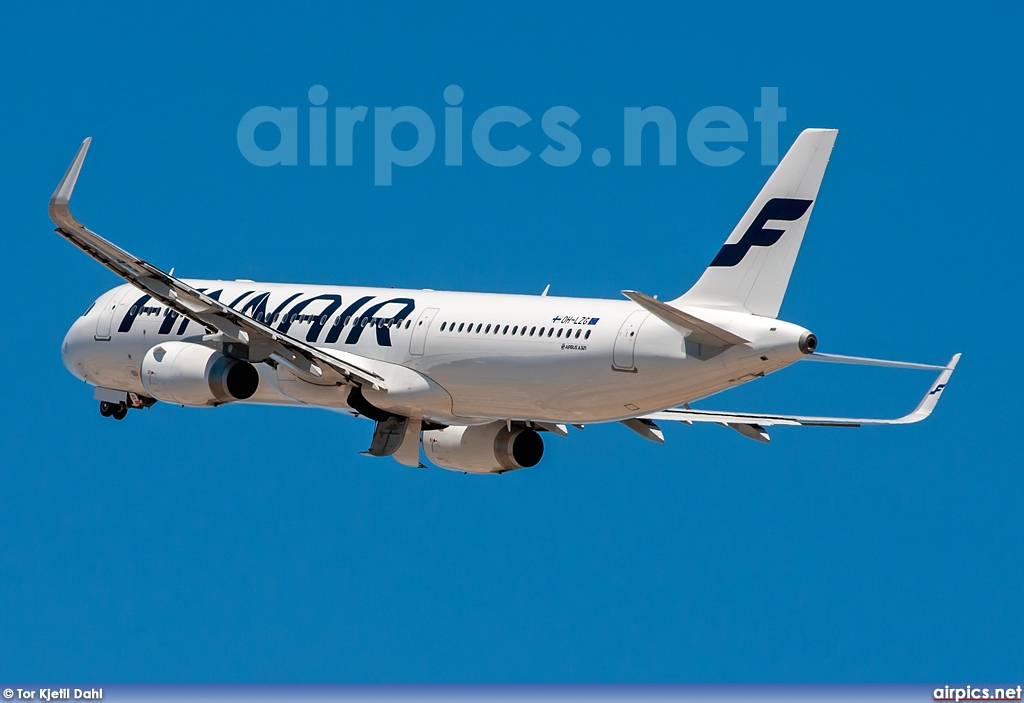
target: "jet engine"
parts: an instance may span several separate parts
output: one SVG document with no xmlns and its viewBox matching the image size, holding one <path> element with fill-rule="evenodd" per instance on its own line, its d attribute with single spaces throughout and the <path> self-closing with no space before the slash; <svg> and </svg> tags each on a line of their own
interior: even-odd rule
<svg viewBox="0 0 1024 703">
<path fill-rule="evenodd" d="M 256 391 L 259 384 L 259 374 L 251 363 L 229 357 L 220 352 L 200 344 L 184 342 L 166 342 L 155 346 L 146 353 L 141 365 L 142 384 L 147 393 L 158 400 L 186 406 L 211 406 L 250 398 Z"/>
<path fill-rule="evenodd" d="M 477 473 L 502 473 L 506 471 L 535 466 L 543 456 L 543 441 L 535 430 L 525 427 L 513 425 L 511 431 L 503 421 L 484 425 L 470 426 L 451 426 L 443 429 L 423 431 L 422 442 L 427 457 L 436 465 L 448 469 Z"/>
</svg>

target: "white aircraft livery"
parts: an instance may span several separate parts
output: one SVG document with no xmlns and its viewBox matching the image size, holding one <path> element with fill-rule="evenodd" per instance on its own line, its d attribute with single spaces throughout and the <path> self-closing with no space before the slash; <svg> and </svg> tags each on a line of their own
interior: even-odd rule
<svg viewBox="0 0 1024 703">
<path fill-rule="evenodd" d="M 760 442 L 770 441 L 765 427 L 776 425 L 847 427 L 918 422 L 931 414 L 960 356 L 941 366 L 819 353 L 814 333 L 777 317 L 838 131 L 810 128 L 802 132 L 696 284 L 677 299 L 665 302 L 632 290 L 621 300 L 475 293 L 233 281 L 178 279 L 95 234 L 74 218 L 68 205 L 91 140 L 86 138 L 49 203 L 49 213 L 61 235 L 127 282 L 103 294 L 69 329 L 62 346 L 63 363 L 76 377 L 94 386 L 102 415 L 123 419 L 131 409 L 146 409 L 158 401 L 197 407 L 239 403 L 322 407 L 372 419 L 376 425 L 366 454 L 421 467 L 421 452 L 438 467 L 472 473 L 498 473 L 536 465 L 543 455 L 543 432 L 563 436 L 587 423 L 619 422 L 650 441 L 665 441 L 657 421 L 714 422 Z M 724 412 L 692 409 L 689 403 L 784 368 L 800 360 L 941 370 L 914 411 L 895 419 L 863 419 Z"/>
</svg>

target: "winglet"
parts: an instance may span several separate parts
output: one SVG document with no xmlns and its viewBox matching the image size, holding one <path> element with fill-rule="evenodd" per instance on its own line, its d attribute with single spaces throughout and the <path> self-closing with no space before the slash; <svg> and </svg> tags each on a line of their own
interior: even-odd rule
<svg viewBox="0 0 1024 703">
<path fill-rule="evenodd" d="M 68 211 L 69 202 L 91 142 L 91 137 L 87 137 L 83 142 L 76 155 L 51 198 L 49 204 L 49 214 L 56 224 L 63 224 L 57 219 Z"/>
<path fill-rule="evenodd" d="M 682 421 L 691 424 L 695 422 L 712 422 L 728 426 L 753 439 L 768 442 L 764 426 L 787 425 L 851 428 L 855 427 L 906 424 L 920 422 L 932 413 L 960 358 L 960 353 L 954 355 L 930 387 L 926 394 L 915 409 L 907 415 L 893 419 L 867 418 L 851 418 L 749 413 L 737 413 L 709 410 L 697 410 L 689 407 L 668 409 L 645 415 L 642 419 Z"/>
<path fill-rule="evenodd" d="M 914 411 L 896 421 L 901 424 L 918 422 L 926 418 L 932 413 L 962 354 L 958 353 L 953 356 Z"/>
<path fill-rule="evenodd" d="M 347 383 L 356 378 L 379 388 L 385 388 L 384 379 L 375 373 L 363 369 L 360 364 L 340 359 L 334 355 L 282 333 L 215 300 L 94 233 L 77 220 L 70 211 L 69 202 L 92 139 L 86 137 L 49 202 L 49 215 L 57 226 L 56 232 L 120 277 L 140 290 L 144 290 L 170 308 L 205 327 L 215 340 L 217 333 L 248 342 L 258 339 L 265 358 L 278 357 L 299 374 L 316 380 L 324 377 L 324 367 L 330 367 L 337 376 Z"/>
</svg>

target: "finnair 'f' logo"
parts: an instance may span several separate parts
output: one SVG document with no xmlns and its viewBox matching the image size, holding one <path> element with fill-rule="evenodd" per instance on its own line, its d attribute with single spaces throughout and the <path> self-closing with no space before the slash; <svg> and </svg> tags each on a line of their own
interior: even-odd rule
<svg viewBox="0 0 1024 703">
<path fill-rule="evenodd" d="M 812 204 L 812 200 L 781 198 L 773 198 L 766 203 L 738 242 L 725 244 L 709 266 L 730 267 L 740 263 L 752 246 L 768 247 L 776 243 L 786 231 L 781 229 L 765 229 L 764 225 L 770 220 L 785 221 L 794 221 L 800 219 Z"/>
<path fill-rule="evenodd" d="M 930 395 L 936 394 L 941 392 L 944 388 L 946 384 L 942 383 L 936 386 L 929 394 Z"/>
</svg>

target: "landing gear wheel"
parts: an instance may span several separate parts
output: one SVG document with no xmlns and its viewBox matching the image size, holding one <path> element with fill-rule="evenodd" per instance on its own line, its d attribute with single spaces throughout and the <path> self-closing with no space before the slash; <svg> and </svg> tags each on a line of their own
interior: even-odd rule
<svg viewBox="0 0 1024 703">
<path fill-rule="evenodd" d="M 128 412 L 127 406 L 122 404 L 118 406 L 116 410 L 113 411 L 112 416 L 115 420 L 123 420 L 126 416 Z"/>
<path fill-rule="evenodd" d="M 99 407 L 100 414 L 104 417 L 110 417 L 115 411 L 117 406 L 107 401 L 101 401 Z"/>
</svg>

